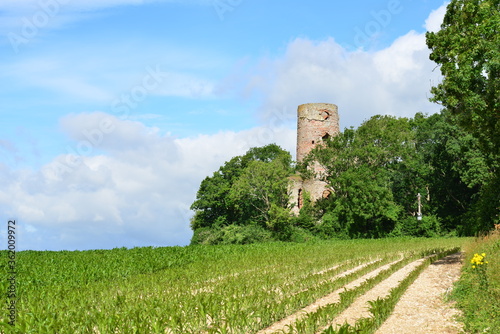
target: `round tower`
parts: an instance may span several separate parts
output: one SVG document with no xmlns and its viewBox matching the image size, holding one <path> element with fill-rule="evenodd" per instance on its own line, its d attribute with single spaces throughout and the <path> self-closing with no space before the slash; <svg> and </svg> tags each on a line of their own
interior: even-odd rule
<svg viewBox="0 0 500 334">
<path fill-rule="evenodd" d="M 320 144 L 326 139 L 330 137 L 335 136 L 339 133 L 339 123 L 338 108 L 335 104 L 321 103 L 307 103 L 298 106 L 297 140 L 297 161 L 300 162 L 316 145 Z"/>
</svg>

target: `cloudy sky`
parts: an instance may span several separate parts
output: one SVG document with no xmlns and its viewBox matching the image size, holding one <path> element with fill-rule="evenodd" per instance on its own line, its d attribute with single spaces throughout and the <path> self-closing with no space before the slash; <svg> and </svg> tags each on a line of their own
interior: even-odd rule
<svg viewBox="0 0 500 334">
<path fill-rule="evenodd" d="M 1 0 L 0 5 L 0 125 L 0 220 L 1 250 L 7 246 L 6 227 L 9 218 L 18 221 L 17 249 L 65 250 L 144 246 L 188 245 L 192 234 L 189 227 L 190 208 L 201 180 L 212 173 L 233 156 L 243 154 L 250 148 L 275 142 L 294 154 L 297 106 L 302 103 L 323 102 L 338 104 L 342 128 L 357 126 L 373 115 L 386 114 L 412 117 L 416 112 L 435 113 L 439 107 L 428 102 L 430 87 L 440 81 L 439 69 L 428 59 L 429 52 L 425 44 L 425 31 L 439 29 L 446 3 L 439 0 L 388 0 L 316 1 L 279 0 Z"/>
</svg>

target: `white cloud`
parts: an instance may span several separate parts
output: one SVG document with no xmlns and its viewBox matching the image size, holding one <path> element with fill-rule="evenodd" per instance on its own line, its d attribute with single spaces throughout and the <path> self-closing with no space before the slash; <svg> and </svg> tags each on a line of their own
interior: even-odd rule
<svg viewBox="0 0 500 334">
<path fill-rule="evenodd" d="M 103 102 L 110 101 L 115 97 L 107 82 L 102 82 L 97 83 L 95 78 L 92 78 L 90 73 L 94 73 L 98 68 L 91 69 L 84 63 L 80 63 L 77 68 L 68 64 L 69 62 L 65 60 L 55 58 L 50 58 L 42 56 L 35 58 L 28 58 L 13 62 L 5 66 L 0 66 L 3 70 L 1 76 L 3 80 L 8 80 L 13 85 L 17 85 L 24 89 L 31 88 L 41 88 L 46 91 L 58 94 L 74 101 L 86 101 Z"/>
<path fill-rule="evenodd" d="M 298 37 L 289 44 L 283 57 L 270 62 L 264 59 L 263 71 L 254 70 L 258 73 L 250 77 L 246 89 L 256 91 L 264 96 L 264 102 L 260 109 L 266 119 L 271 110 L 288 109 L 290 119 L 294 119 L 297 106 L 303 103 L 320 102 L 334 103 L 339 106 L 341 127 L 357 126 L 364 120 L 376 114 L 389 114 L 399 116 L 412 116 L 417 112 L 433 113 L 438 111 L 439 107 L 429 102 L 430 88 L 441 80 L 440 74 L 434 70 L 435 65 L 429 59 L 429 51 L 425 43 L 425 35 L 411 31 L 393 42 L 388 48 L 374 52 L 358 50 L 352 52 L 345 49 L 332 38 L 320 42 Z"/>
<path fill-rule="evenodd" d="M 201 135 L 191 138 L 175 139 L 139 122 L 118 119 L 112 115 L 100 112 L 67 115 L 61 119 L 61 127 L 72 141 L 72 146 L 76 155 L 62 154 L 37 171 L 14 171 L 0 164 L 3 176 L 0 180 L 3 191 L 0 195 L 0 209 L 6 214 L 16 218 L 24 225 L 21 247 L 25 249 L 76 249 L 188 244 L 191 234 L 189 226 L 190 208 L 201 181 L 234 156 L 244 154 L 249 148 L 275 142 L 286 148 L 295 148 L 295 130 L 282 128 L 262 127 L 239 132 L 221 132 L 214 135 Z M 94 134 L 95 144 L 92 150 L 78 157 L 78 144 L 89 140 L 88 133 Z M 109 120 L 114 126 L 112 131 L 103 132 L 101 138 L 97 133 L 103 119 Z"/>
<path fill-rule="evenodd" d="M 436 32 L 440 30 L 446 11 L 448 3 L 444 3 L 441 7 L 433 11 L 432 11 L 428 18 L 426 19 L 424 27 L 425 27 L 427 31 L 434 32 Z"/>
</svg>

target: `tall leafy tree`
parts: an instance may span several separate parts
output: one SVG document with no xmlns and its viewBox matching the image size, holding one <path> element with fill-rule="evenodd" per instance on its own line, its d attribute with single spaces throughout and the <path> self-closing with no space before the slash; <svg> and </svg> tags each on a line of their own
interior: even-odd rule
<svg viewBox="0 0 500 334">
<path fill-rule="evenodd" d="M 391 234 L 423 235 L 427 236 L 456 231 L 461 234 L 470 235 L 480 230 L 481 225 L 474 216 L 478 207 L 484 206 L 484 201 L 478 201 L 480 195 L 491 176 L 486 160 L 486 156 L 479 148 L 478 140 L 455 124 L 449 122 L 446 115 L 442 113 L 428 117 L 419 113 L 412 119 L 376 116 L 365 122 L 357 129 L 347 129 L 341 134 L 313 152 L 305 161 L 319 161 L 327 171 L 327 178 L 334 191 L 330 199 L 316 205 L 323 223 L 330 226 L 320 228 L 330 235 L 352 236 L 381 236 Z M 422 195 L 422 209 L 425 218 L 419 222 L 416 218 L 418 192 Z"/>
<path fill-rule="evenodd" d="M 431 90 L 434 96 L 432 100 L 442 104 L 456 119 L 462 126 L 479 138 L 484 148 L 492 150 L 497 154 L 500 147 L 500 0 L 452 0 L 448 6 L 440 32 L 427 32 L 427 44 L 431 51 L 430 59 L 438 64 L 444 77 L 442 82 Z"/>
<path fill-rule="evenodd" d="M 205 227 L 219 227 L 234 224 L 245 224 L 256 217 L 256 206 L 262 209 L 262 205 L 259 201 L 263 198 L 258 198 L 239 189 L 241 187 L 247 191 L 256 191 L 253 187 L 257 181 L 251 180 L 254 176 L 261 181 L 263 173 L 268 170 L 267 166 L 280 166 L 281 173 L 291 173 L 291 155 L 274 143 L 263 147 L 251 148 L 245 155 L 234 157 L 223 165 L 210 177 L 205 178 L 202 182 L 198 191 L 196 199 L 190 207 L 196 212 L 191 222 L 192 230 Z M 268 182 L 275 182 L 280 185 L 282 174 L 269 176 Z"/>
<path fill-rule="evenodd" d="M 265 162 L 257 160 L 251 161 L 238 180 L 234 183 L 230 192 L 231 200 L 239 206 L 250 206 L 253 212 L 247 217 L 264 224 L 270 221 L 271 208 L 273 205 L 285 209 L 289 210 L 289 193 L 288 195 L 289 184 L 290 168 L 280 159 L 276 159 L 269 162 Z"/>
<path fill-rule="evenodd" d="M 498 188 L 500 181 L 498 170 L 500 166 L 500 0 L 452 0 L 448 6 L 440 31 L 427 33 L 427 44 L 431 51 L 430 59 L 438 64 L 444 77 L 442 83 L 432 88 L 433 96 L 431 100 L 443 105 L 445 111 L 451 115 L 451 121 L 458 123 L 461 127 L 478 139 L 482 151 L 486 154 L 485 159 L 488 164 L 490 177 L 486 185 L 482 188 L 476 214 L 481 221 L 479 225 L 486 229 L 495 221 L 500 220 L 500 192 Z"/>
<path fill-rule="evenodd" d="M 305 161 L 309 164 L 313 161 L 317 161 L 325 167 L 328 181 L 334 191 L 328 200 L 330 204 L 324 210 L 332 222 L 342 234 L 352 237 L 369 237 L 386 235 L 392 231 L 405 205 L 404 200 L 400 202 L 394 196 L 392 188 L 401 165 L 411 157 L 414 147 L 413 135 L 408 120 L 403 118 L 399 119 L 388 116 L 375 116 L 365 122 L 357 129 L 347 129 L 336 137 L 329 141 L 325 147 L 318 147 Z M 417 189 L 409 189 L 416 194 Z"/>
<path fill-rule="evenodd" d="M 486 156 L 479 148 L 478 140 L 468 132 L 459 127 L 448 119 L 447 112 L 444 112 L 427 117 L 417 114 L 412 122 L 416 133 L 416 146 L 417 152 L 426 171 L 424 176 L 428 200 L 428 208 L 441 219 L 444 229 L 450 231 L 455 229 L 461 234 L 472 234 L 480 229 L 476 218 L 468 217 L 473 210 L 481 190 L 491 177 L 489 168 L 486 162 Z"/>
</svg>

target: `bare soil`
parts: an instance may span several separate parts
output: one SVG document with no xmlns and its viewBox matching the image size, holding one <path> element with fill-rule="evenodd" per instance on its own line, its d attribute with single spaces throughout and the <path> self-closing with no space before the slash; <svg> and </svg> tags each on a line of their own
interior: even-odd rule
<svg viewBox="0 0 500 334">
<path fill-rule="evenodd" d="M 391 315 L 375 334 L 455 334 L 463 332 L 461 324 L 454 319 L 460 312 L 453 308 L 453 304 L 445 301 L 446 294 L 450 292 L 454 283 L 459 277 L 463 259 L 462 253 L 455 253 L 435 262 L 425 269 L 403 295 Z M 336 318 L 332 320 L 332 324 L 342 324 L 346 322 L 353 324 L 357 319 L 369 316 L 368 309 L 368 301 L 385 297 L 393 287 L 397 286 L 416 266 L 424 260 L 417 260 L 404 267 L 354 301 L 352 305 Z M 300 318 L 322 306 L 338 302 L 340 292 L 354 288 L 366 280 L 377 275 L 380 271 L 388 268 L 392 264 L 388 264 L 377 269 L 352 282 L 344 287 L 318 300 L 314 303 L 265 329 L 258 332 L 258 334 L 267 334 L 280 332 Z M 364 264 L 341 274 L 342 276 L 361 269 Z"/>
<path fill-rule="evenodd" d="M 336 324 L 340 325 L 347 323 L 353 326 L 357 320 L 363 318 L 370 317 L 369 306 L 368 302 L 374 300 L 387 297 L 390 293 L 391 289 L 398 286 L 400 282 L 404 280 L 409 274 L 425 261 L 425 258 L 423 258 L 412 262 L 400 269 L 358 298 L 346 309 L 327 326 L 319 331 L 317 333 L 321 333 L 332 324 L 334 329 Z"/>
<path fill-rule="evenodd" d="M 299 319 L 316 310 L 320 307 L 330 304 L 336 303 L 340 301 L 340 294 L 346 290 L 350 290 L 355 288 L 362 284 L 365 281 L 377 275 L 382 271 L 388 269 L 391 265 L 401 260 L 398 260 L 382 266 L 359 278 L 326 296 L 322 297 L 312 304 L 309 305 L 303 309 L 260 331 L 256 334 L 269 334 L 283 331 L 288 325 L 292 324 Z M 365 263 L 342 273 L 332 278 L 331 280 L 346 276 L 352 273 L 360 270 L 371 263 Z"/>
<path fill-rule="evenodd" d="M 393 313 L 379 329 L 375 334 L 454 334 L 463 332 L 462 325 L 454 319 L 460 314 L 458 310 L 453 308 L 453 304 L 445 301 L 447 294 L 451 291 L 453 284 L 459 277 L 464 255 L 457 253 L 448 256 L 430 265 L 415 281 L 408 289 L 398 302 Z"/>
</svg>

